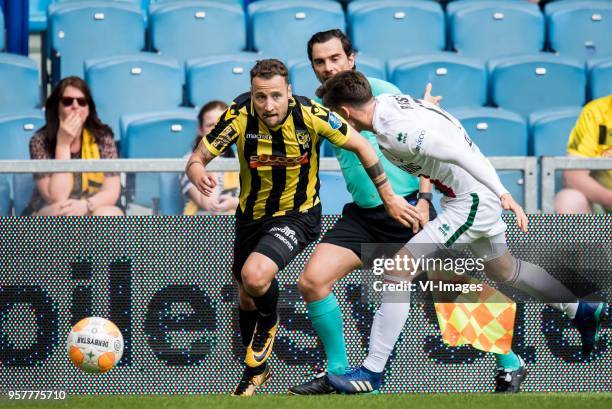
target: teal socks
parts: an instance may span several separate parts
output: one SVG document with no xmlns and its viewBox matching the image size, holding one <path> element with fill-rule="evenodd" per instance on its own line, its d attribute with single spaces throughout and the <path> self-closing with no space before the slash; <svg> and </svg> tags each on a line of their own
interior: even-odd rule
<svg viewBox="0 0 612 409">
<path fill-rule="evenodd" d="M 345 342 L 343 335 L 343 324 L 341 311 L 336 298 L 332 292 L 326 298 L 313 302 L 307 304 L 307 309 L 312 325 L 317 333 L 323 344 L 328 361 L 328 372 L 335 375 L 344 375 L 348 366 L 348 360 Z"/>
<path fill-rule="evenodd" d="M 512 350 L 507 354 L 501 354 L 493 353 L 496 359 L 497 367 L 505 369 L 510 371 L 514 371 L 519 369 L 521 365 L 521 362 L 518 356 Z"/>
</svg>

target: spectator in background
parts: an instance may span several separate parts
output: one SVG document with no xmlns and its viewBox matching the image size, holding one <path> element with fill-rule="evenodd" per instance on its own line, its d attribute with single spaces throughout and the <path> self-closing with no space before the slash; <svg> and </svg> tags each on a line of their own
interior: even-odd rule
<svg viewBox="0 0 612 409">
<path fill-rule="evenodd" d="M 237 172 L 225 172 L 221 173 L 211 173 L 217 180 L 217 186 L 211 196 L 204 196 L 189 180 L 185 174 L 181 175 L 181 189 L 184 196 L 186 205 L 185 204 L 184 215 L 207 214 L 234 214 L 239 202 L 238 195 L 239 178 Z M 200 141 L 209 131 L 213 129 L 218 119 L 228 107 L 223 101 L 213 100 L 204 105 L 200 110 L 198 114 L 198 135 L 194 138 L 193 149 L 195 149 Z M 227 149 L 222 156 L 231 158 L 235 157 L 233 150 Z M 190 151 L 185 158 L 192 156 Z"/>
<path fill-rule="evenodd" d="M 612 213 L 612 170 L 608 170 L 568 170 L 564 171 L 565 188 L 558 193 L 555 199 L 555 209 L 557 213 Z M 600 98 L 592 101 L 584 107 L 573 130 L 570 135 L 568 146 L 568 155 L 587 158 L 612 157 L 612 93 L 606 97 Z"/>
<path fill-rule="evenodd" d="M 100 121 L 89 89 L 85 81 L 77 77 L 68 77 L 59 82 L 45 103 L 45 125 L 34 134 L 29 143 L 31 159 L 53 159 L 62 160 L 85 159 L 114 159 L 118 157 L 117 151 L 111 128 Z M 124 213 L 117 205 L 120 194 L 120 175 L 113 173 L 86 172 L 74 174 L 70 173 L 34 174 L 36 186 L 32 199 L 24 214 L 29 215 L 56 216 L 120 216 Z"/>
</svg>

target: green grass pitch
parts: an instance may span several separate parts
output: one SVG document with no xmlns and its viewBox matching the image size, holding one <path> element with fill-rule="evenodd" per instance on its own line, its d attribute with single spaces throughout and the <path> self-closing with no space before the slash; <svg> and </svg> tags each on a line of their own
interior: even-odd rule
<svg viewBox="0 0 612 409">
<path fill-rule="evenodd" d="M 242 408 L 263 409 L 314 409 L 318 408 L 383 409 L 401 408 L 428 409 L 515 409 L 527 408 L 548 409 L 609 409 L 612 405 L 612 393 L 558 393 L 542 394 L 524 393 L 513 395 L 473 394 L 387 394 L 363 396 L 346 396 L 336 395 L 309 397 L 270 395 L 263 395 L 250 398 L 236 398 L 229 396 L 215 395 L 139 396 L 74 396 L 62 401 L 8 401 L 0 398 L 0 406 L 4 409 L 49 408 L 90 409 L 147 409 L 151 408 L 170 409 L 203 409 L 208 408 L 223 409 L 227 408 L 238 409 Z"/>
</svg>

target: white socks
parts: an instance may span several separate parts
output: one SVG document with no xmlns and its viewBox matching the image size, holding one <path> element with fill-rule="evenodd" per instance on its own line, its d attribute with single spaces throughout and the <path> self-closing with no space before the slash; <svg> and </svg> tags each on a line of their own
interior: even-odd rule
<svg viewBox="0 0 612 409">
<path fill-rule="evenodd" d="M 374 317 L 370 336 L 369 349 L 369 353 L 363 365 L 369 370 L 375 372 L 382 372 L 409 315 L 410 303 L 410 290 L 395 292 L 387 291 L 383 292 L 382 302 Z M 386 275 L 383 282 L 396 284 L 402 282 L 402 278 Z"/>
</svg>

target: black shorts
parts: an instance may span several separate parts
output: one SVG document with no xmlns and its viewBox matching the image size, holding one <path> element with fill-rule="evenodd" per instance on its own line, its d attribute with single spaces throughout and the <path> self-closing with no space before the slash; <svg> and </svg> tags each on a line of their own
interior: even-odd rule
<svg viewBox="0 0 612 409">
<path fill-rule="evenodd" d="M 263 254 L 273 260 L 281 271 L 288 264 L 310 243 L 314 241 L 319 237 L 321 229 L 321 206 L 320 204 L 304 213 L 297 212 L 282 216 L 275 217 L 244 223 L 237 221 L 234 245 L 234 258 L 232 268 L 232 273 L 238 282 L 242 282 L 241 273 L 244 264 L 251 253 L 256 252 Z"/>
<path fill-rule="evenodd" d="M 351 250 L 362 260 L 362 264 L 367 268 L 374 258 L 393 256 L 400 248 L 414 236 L 412 229 L 404 226 L 389 215 L 383 205 L 372 208 L 362 208 L 353 203 L 345 204 L 341 217 L 332 228 L 322 238 L 321 243 L 333 244 Z M 417 200 L 417 192 L 404 197 L 410 204 L 415 205 Z M 434 206 L 430 204 L 429 219 L 433 220 L 437 215 Z M 368 246 L 368 254 L 362 254 L 362 246 L 366 243 L 375 243 L 380 245 Z"/>
</svg>

